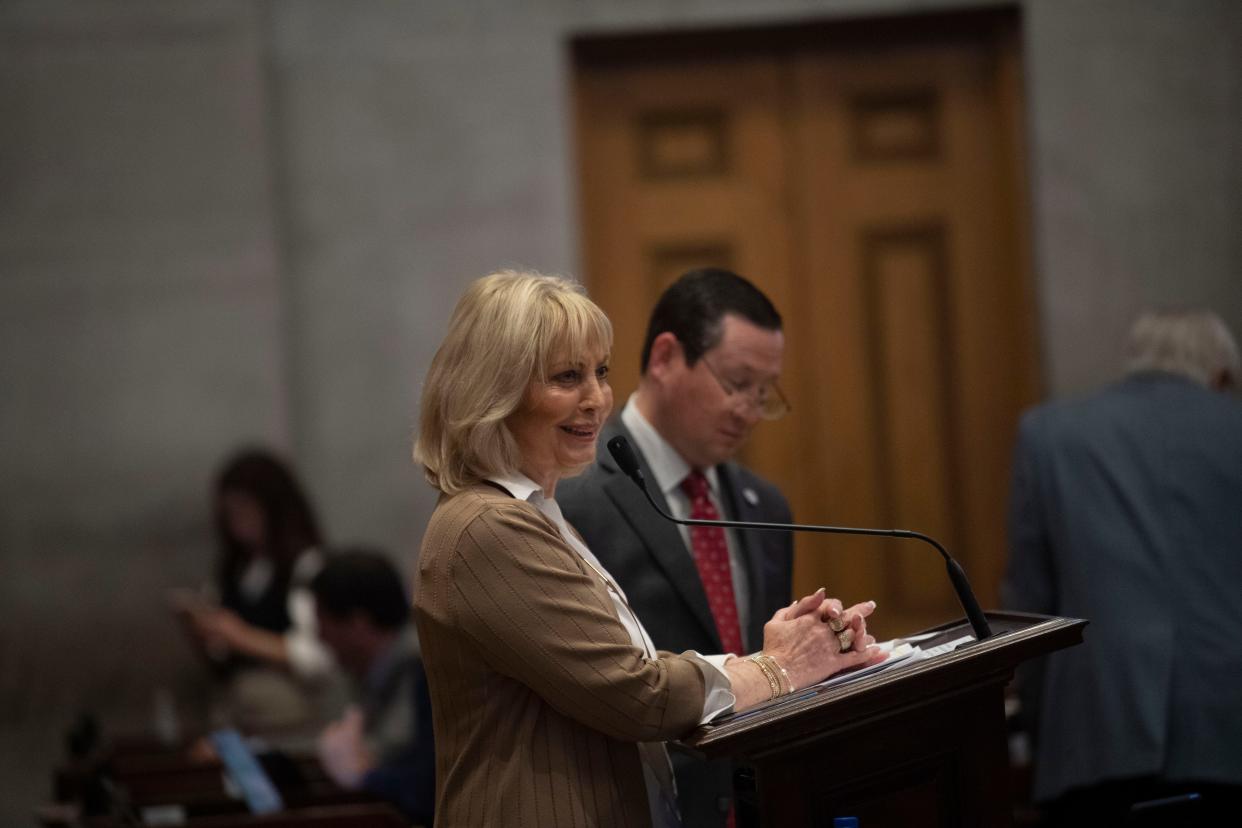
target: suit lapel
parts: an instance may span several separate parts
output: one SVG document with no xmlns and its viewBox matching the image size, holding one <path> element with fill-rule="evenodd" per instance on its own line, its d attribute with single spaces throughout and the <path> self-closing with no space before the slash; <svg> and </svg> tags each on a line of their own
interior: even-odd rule
<svg viewBox="0 0 1242 828">
<path fill-rule="evenodd" d="M 655 513 L 638 487 L 620 471 L 611 458 L 601 453 L 598 462 L 610 474 L 603 488 L 638 535 L 653 559 L 676 589 L 715 644 L 717 653 L 722 649 L 722 644 L 696 567 L 677 526 Z M 668 505 L 645 458 L 635 447 L 636 454 L 653 499 L 667 512 Z M 634 443 L 628 431 L 618 419 L 603 431 L 601 438 L 604 442 L 618 434 Z"/>
</svg>

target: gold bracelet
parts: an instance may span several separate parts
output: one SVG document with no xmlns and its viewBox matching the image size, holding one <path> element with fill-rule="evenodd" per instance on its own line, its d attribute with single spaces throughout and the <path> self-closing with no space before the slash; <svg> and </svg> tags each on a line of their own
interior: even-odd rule
<svg viewBox="0 0 1242 828">
<path fill-rule="evenodd" d="M 793 693 L 796 689 L 787 671 L 775 658 L 761 651 L 760 654 L 769 661 L 784 679 L 784 687 L 783 694 Z"/>
<path fill-rule="evenodd" d="M 775 671 L 769 665 L 765 663 L 762 656 L 757 654 L 748 657 L 748 660 L 757 665 L 769 683 L 770 693 L 769 701 L 774 699 L 781 695 L 781 689 L 780 682 Z"/>
<path fill-rule="evenodd" d="M 780 695 L 780 679 L 776 677 L 776 673 L 768 662 L 761 658 L 757 658 L 753 661 L 759 665 L 759 669 L 763 670 L 764 678 L 768 679 L 768 688 L 771 692 L 767 699 L 770 701 Z"/>
<path fill-rule="evenodd" d="M 760 651 L 749 658 L 757 663 L 769 679 L 769 685 L 775 678 L 776 684 L 773 698 L 779 695 L 785 695 L 791 693 L 795 688 L 787 671 L 774 657 Z"/>
</svg>

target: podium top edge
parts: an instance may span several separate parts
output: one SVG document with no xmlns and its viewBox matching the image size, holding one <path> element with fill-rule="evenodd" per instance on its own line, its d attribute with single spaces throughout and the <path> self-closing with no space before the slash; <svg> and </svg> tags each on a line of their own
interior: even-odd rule
<svg viewBox="0 0 1242 828">
<path fill-rule="evenodd" d="M 877 704 L 881 695 L 891 704 L 894 696 L 904 697 L 907 704 L 925 694 L 936 695 L 961 689 L 982 680 L 1003 683 L 1018 663 L 1081 643 L 1089 620 L 1005 611 L 991 611 L 984 613 L 993 629 L 993 636 L 962 645 L 950 653 L 861 677 L 856 681 L 817 689 L 812 695 L 796 693 L 786 699 L 697 729 L 681 742 L 692 750 L 714 752 L 713 745 L 748 734 L 758 736 L 758 731 L 796 720 L 812 726 L 823 718 L 836 716 L 835 710 L 848 710 L 853 716 Z M 949 640 L 972 629 L 964 617 L 914 634 L 940 633 L 935 638 Z M 929 648 L 935 639 L 927 642 Z"/>
</svg>

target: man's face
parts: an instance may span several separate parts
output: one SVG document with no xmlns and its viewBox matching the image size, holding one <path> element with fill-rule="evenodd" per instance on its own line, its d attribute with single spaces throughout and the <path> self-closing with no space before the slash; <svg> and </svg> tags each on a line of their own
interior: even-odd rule
<svg viewBox="0 0 1242 828">
<path fill-rule="evenodd" d="M 333 654 L 339 665 L 347 671 L 357 676 L 365 675 L 367 668 L 367 651 L 363 642 L 366 632 L 366 620 L 358 613 L 342 616 L 337 616 L 317 608 L 317 626 L 318 636 Z"/>
<path fill-rule="evenodd" d="M 724 462 L 734 457 L 761 418 L 752 393 L 777 381 L 781 370 L 784 341 L 781 331 L 764 329 L 736 315 L 727 315 L 721 320 L 721 340 L 692 366 L 686 364 L 684 351 L 677 342 L 658 366 L 654 361 L 647 369 L 659 383 L 661 395 L 657 427 L 673 447 L 694 467 L 705 468 Z"/>
</svg>

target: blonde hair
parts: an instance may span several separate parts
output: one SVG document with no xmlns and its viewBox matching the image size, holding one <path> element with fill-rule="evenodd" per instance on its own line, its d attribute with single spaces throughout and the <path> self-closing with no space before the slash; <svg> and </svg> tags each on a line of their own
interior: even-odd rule
<svg viewBox="0 0 1242 828">
<path fill-rule="evenodd" d="M 429 484 L 450 495 L 493 475 L 513 472 L 519 468 L 520 454 L 506 421 L 520 406 L 532 382 L 545 379 L 553 359 L 595 350 L 607 353 L 612 346 L 612 327 L 605 314 L 587 297 L 581 285 L 563 277 L 507 270 L 475 280 L 460 299 L 450 319 L 447 334 L 433 358 L 423 389 L 419 430 L 414 449 L 414 460 L 422 465 Z"/>
<path fill-rule="evenodd" d="M 1223 375 L 1236 380 L 1239 376 L 1239 350 L 1225 323 L 1214 313 L 1201 310 L 1166 310 L 1146 312 L 1135 321 L 1129 334 L 1127 372 L 1162 371 L 1182 376 L 1206 386 L 1212 386 Z"/>
</svg>

